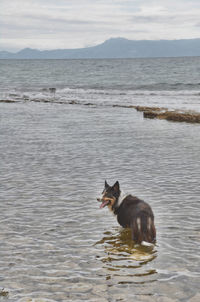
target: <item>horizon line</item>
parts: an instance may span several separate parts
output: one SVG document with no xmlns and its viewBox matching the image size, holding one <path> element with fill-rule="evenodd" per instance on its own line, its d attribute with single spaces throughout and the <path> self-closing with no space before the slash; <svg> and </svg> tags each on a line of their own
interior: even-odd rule
<svg viewBox="0 0 200 302">
<path fill-rule="evenodd" d="M 122 40 L 138 42 L 145 41 L 175 41 L 194 40 L 200 40 L 200 36 L 199 38 L 186 38 L 168 39 L 130 39 L 122 37 L 112 37 L 108 39 L 107 39 L 100 43 L 89 46 L 74 48 L 57 48 L 43 49 L 33 48 L 28 46 L 14 51 L 8 50 L 1 50 L 0 48 L 0 52 L 7 52 L 12 54 L 16 54 L 21 51 L 26 50 L 33 50 L 41 52 L 45 51 L 64 50 L 76 50 L 87 49 L 95 47 L 103 44 L 108 41 L 113 40 Z"/>
</svg>

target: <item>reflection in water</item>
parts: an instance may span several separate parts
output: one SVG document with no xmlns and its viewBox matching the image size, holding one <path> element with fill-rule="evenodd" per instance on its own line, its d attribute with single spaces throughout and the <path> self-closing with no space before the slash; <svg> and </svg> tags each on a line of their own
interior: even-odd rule
<svg viewBox="0 0 200 302">
<path fill-rule="evenodd" d="M 156 280 L 149 279 L 145 281 L 144 277 L 157 274 L 156 270 L 151 268 L 147 265 L 157 257 L 157 252 L 155 246 L 151 247 L 146 247 L 138 245 L 135 245 L 131 237 L 131 230 L 127 228 L 128 229 L 119 228 L 115 228 L 111 231 L 104 232 L 104 237 L 99 241 L 96 244 L 104 246 L 105 252 L 105 256 L 101 257 L 100 259 L 104 264 L 103 268 L 107 270 L 108 275 L 107 280 L 113 277 L 118 277 L 118 284 L 139 283 L 151 282 Z M 133 279 L 134 276 L 137 279 Z M 123 278 L 126 277 L 126 280 Z"/>
<path fill-rule="evenodd" d="M 159 302 L 165 297 L 175 301 L 189 302 L 199 291 L 200 276 L 199 267 L 199 220 L 200 204 L 199 200 L 200 166 L 200 144 L 199 125 L 176 124 L 160 121 L 142 120 L 140 114 L 131 110 L 107 107 L 92 109 L 86 106 L 80 107 L 28 102 L 19 104 L 1 104 L 0 113 L 1 126 L 0 141 L 1 166 L 0 173 L 0 242 L 0 293 L 8 293 L 8 297 L 0 297 L 7 302 L 38 300 L 71 301 L 95 301 L 99 302 L 116 301 L 138 301 Z M 117 225 L 116 219 L 110 217 L 110 213 L 98 211 L 95 199 L 97 188 L 101 188 L 105 174 L 114 180 L 119 178 L 125 190 L 147 200 L 152 206 L 155 212 L 159 246 L 151 250 L 144 247 L 135 246 L 131 240 L 129 230 L 113 227 Z M 105 228 L 110 231 L 103 234 Z M 133 170 L 135 176 L 133 185 Z"/>
</svg>

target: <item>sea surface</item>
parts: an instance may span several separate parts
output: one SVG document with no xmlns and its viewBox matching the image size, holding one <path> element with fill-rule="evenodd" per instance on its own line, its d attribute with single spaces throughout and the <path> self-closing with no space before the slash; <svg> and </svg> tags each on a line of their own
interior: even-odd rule
<svg viewBox="0 0 200 302">
<path fill-rule="evenodd" d="M 73 101 L 83 103 L 92 103 L 104 105 L 118 104 L 135 105 L 166 106 L 171 109 L 186 109 L 200 111 L 200 57 L 189 57 L 185 58 L 128 59 L 90 60 L 0 60 L 0 99 L 9 99 L 19 101 L 47 101 L 68 103 Z M 52 92 L 49 88 L 56 88 L 56 93 Z"/>
<path fill-rule="evenodd" d="M 160 120 L 144 119 L 142 114 L 130 108 L 114 107 L 112 105 L 141 105 L 200 111 L 200 58 L 159 58 L 157 59 L 100 60 L 0 60 L 0 301 L 13 302 L 41 302 L 54 301 L 78 302 L 82 301 L 97 302 L 141 302 L 191 302 L 200 301 L 200 124 L 177 123 Z M 122 229 L 107 208 L 101 209 L 96 199 L 103 190 L 105 178 L 111 186 L 118 179 L 123 191 L 137 196 L 150 204 L 154 212 L 157 231 L 157 242 L 153 248 L 135 246 L 131 240 L 129 229 Z"/>
</svg>

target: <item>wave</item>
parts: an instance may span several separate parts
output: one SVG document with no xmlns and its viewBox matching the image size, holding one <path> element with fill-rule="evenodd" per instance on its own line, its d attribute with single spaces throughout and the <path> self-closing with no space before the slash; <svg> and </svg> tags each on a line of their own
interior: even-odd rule
<svg viewBox="0 0 200 302">
<path fill-rule="evenodd" d="M 108 106 L 119 105 L 132 105 L 165 107 L 173 109 L 182 109 L 199 111 L 200 101 L 200 89 L 169 90 L 132 89 L 113 89 L 102 87 L 97 89 L 89 87 L 62 87 L 51 86 L 47 87 L 36 87 L 25 89 L 22 88 L 18 89 L 6 89 L 2 92 L 0 92 L 0 102 L 10 102 L 14 101 L 19 102 L 41 102 L 46 103 L 69 104 L 80 104 L 85 105 L 87 104 Z M 180 83 L 175 84 L 180 86 Z"/>
<path fill-rule="evenodd" d="M 179 82 L 173 83 L 157 82 L 159 83 L 145 84 L 146 83 L 137 84 L 133 85 L 132 83 L 120 84 L 109 85 L 109 83 L 102 86 L 103 85 L 89 85 L 81 86 L 71 87 L 71 89 L 76 89 L 74 88 L 87 90 L 88 89 L 101 91 L 104 90 L 113 91 L 118 90 L 123 91 L 130 90 L 134 91 L 138 90 L 153 91 L 162 91 L 181 90 L 179 91 L 186 90 L 199 90 L 200 88 L 200 82 L 198 83 L 183 83 Z"/>
<path fill-rule="evenodd" d="M 141 86 L 136 89 L 126 89 L 128 90 L 120 89 L 109 89 L 101 88 L 103 89 L 89 88 L 69 87 L 61 88 L 53 87 L 43 88 L 23 89 L 14 89 L 5 91 L 0 94 L 0 99 L 27 100 L 38 99 L 67 100 L 71 100 L 75 99 L 82 100 L 86 98 L 93 99 L 105 98 L 105 99 L 118 97 L 119 98 L 144 97 L 148 96 L 153 98 L 160 97 L 189 97 L 200 98 L 200 89 L 192 90 L 191 89 L 179 90 L 156 90 L 146 89 L 150 87 L 143 86 L 143 90 L 142 91 Z M 200 82 L 198 87 L 200 88 Z"/>
<path fill-rule="evenodd" d="M 104 87 L 93 86 L 79 87 L 71 87 L 59 88 L 55 91 L 62 93 L 70 93 L 74 92 L 80 94 L 82 93 L 104 95 L 131 95 L 129 94 L 138 95 L 147 95 L 145 94 L 154 95 L 166 95 L 170 94 L 187 95 L 185 94 L 192 95 L 200 95 L 200 83 L 194 84 L 187 83 L 189 84 L 187 84 L 178 83 L 174 84 L 164 84 L 142 85 L 130 86 L 126 86 Z M 182 89 L 174 89 L 178 87 L 182 87 Z"/>
<path fill-rule="evenodd" d="M 200 83 L 170 83 L 172 84 L 166 83 L 155 83 L 157 84 L 140 85 L 130 88 L 133 90 L 141 90 L 158 91 L 176 91 L 193 90 L 199 90 L 200 88 Z"/>
<path fill-rule="evenodd" d="M 83 95 L 87 95 L 112 96 L 122 96 L 120 97 L 127 96 L 156 96 L 164 97 L 167 96 L 194 96 L 199 97 L 200 95 L 200 90 L 187 90 L 189 89 L 181 90 L 153 90 L 147 89 L 149 87 L 145 87 L 146 89 L 129 89 L 125 90 L 121 89 L 109 89 L 83 88 L 66 88 L 59 90 L 58 88 L 57 93 L 60 94 L 66 94 L 64 93 L 70 94 Z M 199 87 L 200 89 L 200 85 L 199 83 Z"/>
</svg>

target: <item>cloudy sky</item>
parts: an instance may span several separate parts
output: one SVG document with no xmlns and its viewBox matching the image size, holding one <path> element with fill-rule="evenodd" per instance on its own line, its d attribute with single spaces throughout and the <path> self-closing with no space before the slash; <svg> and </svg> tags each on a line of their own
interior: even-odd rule
<svg viewBox="0 0 200 302">
<path fill-rule="evenodd" d="M 26 47 L 41 49 L 72 48 L 77 48 L 90 46 L 98 44 L 112 37 L 122 37 L 134 40 L 147 39 L 171 39 L 194 38 L 200 38 L 200 0 L 98 0 L 0 0 L 0 50 L 16 51 Z"/>
</svg>

